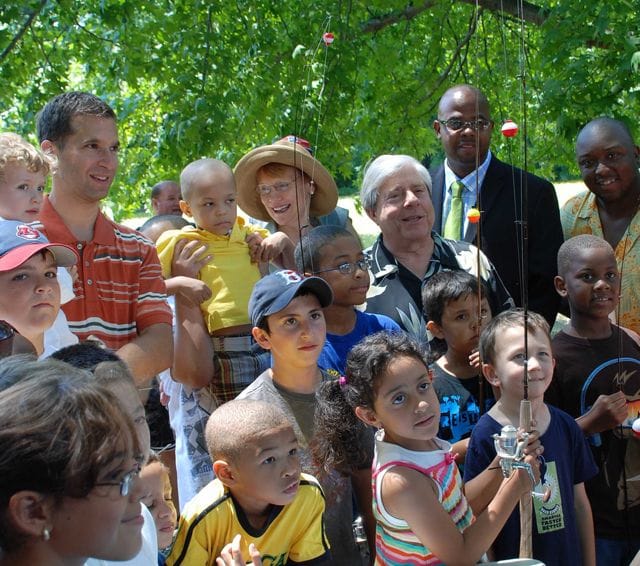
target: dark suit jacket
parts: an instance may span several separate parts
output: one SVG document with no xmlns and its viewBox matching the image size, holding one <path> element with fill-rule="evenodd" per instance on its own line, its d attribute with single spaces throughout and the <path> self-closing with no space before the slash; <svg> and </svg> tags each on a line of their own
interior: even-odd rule
<svg viewBox="0 0 640 566">
<path fill-rule="evenodd" d="M 523 171 L 505 163 L 492 156 L 481 190 L 479 208 L 481 212 L 480 232 L 481 236 L 481 248 L 495 266 L 503 282 L 517 305 L 522 307 L 519 267 L 520 225 L 515 222 L 521 219 L 521 208 Z M 528 305 L 530 310 L 541 313 L 552 326 L 559 308 L 559 297 L 554 288 L 553 280 L 557 272 L 557 252 L 563 241 L 563 236 L 556 193 L 552 184 L 527 172 L 528 202 Z M 442 213 L 444 198 L 444 165 L 440 165 L 432 174 L 433 186 L 432 193 L 435 216 L 434 230 L 440 233 L 442 228 Z M 475 243 L 477 225 L 469 224 L 463 240 Z"/>
</svg>

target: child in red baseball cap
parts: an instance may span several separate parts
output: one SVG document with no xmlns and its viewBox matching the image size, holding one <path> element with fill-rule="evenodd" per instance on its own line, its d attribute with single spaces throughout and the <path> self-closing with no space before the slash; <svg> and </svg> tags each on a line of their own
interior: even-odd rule
<svg viewBox="0 0 640 566">
<path fill-rule="evenodd" d="M 21 222 L 5 220 L 0 222 L 0 318 L 7 322 L 32 343 L 39 357 L 45 357 L 61 345 L 74 342 L 74 337 L 70 332 L 66 324 L 66 320 L 62 319 L 63 324 L 55 324 L 60 312 L 60 287 L 57 280 L 57 267 L 66 267 L 74 265 L 78 260 L 77 254 L 71 247 L 61 244 L 50 243 L 42 233 L 32 226 Z"/>
</svg>

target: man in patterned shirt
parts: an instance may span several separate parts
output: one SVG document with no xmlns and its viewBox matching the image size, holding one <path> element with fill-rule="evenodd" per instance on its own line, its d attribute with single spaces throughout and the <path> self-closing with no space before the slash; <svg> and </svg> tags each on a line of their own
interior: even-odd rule
<svg viewBox="0 0 640 566">
<path fill-rule="evenodd" d="M 600 117 L 591 121 L 579 132 L 576 144 L 576 157 L 583 181 L 588 189 L 568 200 L 561 209 L 561 219 L 565 240 L 580 234 L 592 234 L 606 240 L 614 250 L 621 277 L 621 291 L 618 324 L 640 333 L 640 217 L 638 213 L 640 202 L 640 150 L 634 142 L 627 126 L 622 122 L 606 117 Z"/>
<path fill-rule="evenodd" d="M 117 171 L 119 142 L 115 113 L 107 104 L 92 94 L 81 92 L 68 92 L 52 98 L 37 116 L 37 132 L 42 149 L 58 159 L 51 192 L 44 200 L 40 219 L 49 238 L 74 246 L 81 257 L 78 267 L 78 277 L 73 287 L 76 298 L 63 306 L 71 330 L 82 340 L 91 336 L 101 340 L 128 364 L 139 386 L 171 365 L 172 355 L 171 313 L 165 299 L 165 288 L 155 247 L 139 234 L 110 220 L 101 212 L 100 201 L 106 197 Z"/>
</svg>

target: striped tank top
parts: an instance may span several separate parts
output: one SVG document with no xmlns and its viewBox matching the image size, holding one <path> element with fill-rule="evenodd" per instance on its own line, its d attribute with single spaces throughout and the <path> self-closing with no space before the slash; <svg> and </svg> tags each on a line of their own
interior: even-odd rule
<svg viewBox="0 0 640 566">
<path fill-rule="evenodd" d="M 432 451 L 412 451 L 384 441 L 384 430 L 379 430 L 376 435 L 372 480 L 373 488 L 373 510 L 376 521 L 376 565 L 437 565 L 442 563 L 418 538 L 411 530 L 406 522 L 389 514 L 384 507 L 381 493 L 383 478 L 386 472 L 394 467 L 408 467 L 428 476 L 436 483 L 439 491 L 439 499 L 443 507 L 461 532 L 474 521 L 473 513 L 462 491 L 462 480 L 448 442 L 435 438 L 440 449 Z"/>
</svg>

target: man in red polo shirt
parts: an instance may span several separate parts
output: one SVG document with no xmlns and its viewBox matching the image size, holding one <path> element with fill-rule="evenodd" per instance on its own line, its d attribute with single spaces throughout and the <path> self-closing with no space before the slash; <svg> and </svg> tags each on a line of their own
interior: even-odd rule
<svg viewBox="0 0 640 566">
<path fill-rule="evenodd" d="M 107 104 L 92 94 L 81 92 L 69 92 L 53 97 L 37 116 L 37 131 L 42 150 L 57 157 L 57 168 L 53 175 L 52 189 L 41 210 L 41 220 L 49 239 L 75 246 L 81 258 L 77 268 L 79 276 L 73 287 L 76 298 L 63 306 L 71 330 L 82 340 L 90 336 L 99 338 L 128 364 L 139 386 L 147 383 L 153 376 L 170 366 L 172 359 L 172 316 L 165 299 L 166 290 L 155 248 L 138 233 L 108 219 L 100 210 L 100 201 L 106 197 L 117 171 L 119 142 L 115 113 Z"/>
</svg>

